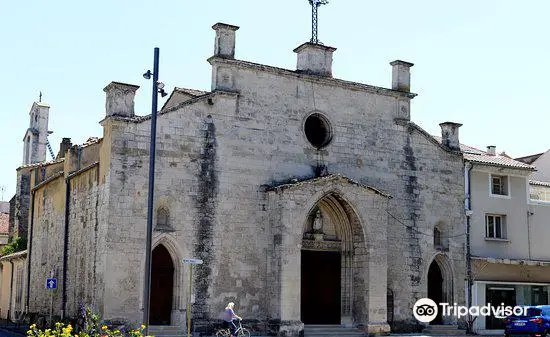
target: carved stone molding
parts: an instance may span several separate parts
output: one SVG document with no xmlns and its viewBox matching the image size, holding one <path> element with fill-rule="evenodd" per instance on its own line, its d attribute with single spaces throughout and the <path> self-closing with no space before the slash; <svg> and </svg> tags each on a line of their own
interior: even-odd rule
<svg viewBox="0 0 550 337">
<path fill-rule="evenodd" d="M 325 241 L 307 240 L 303 239 L 305 240 L 302 240 L 302 249 L 307 250 L 330 251 L 341 251 L 342 247 L 342 243 L 338 241 Z"/>
</svg>

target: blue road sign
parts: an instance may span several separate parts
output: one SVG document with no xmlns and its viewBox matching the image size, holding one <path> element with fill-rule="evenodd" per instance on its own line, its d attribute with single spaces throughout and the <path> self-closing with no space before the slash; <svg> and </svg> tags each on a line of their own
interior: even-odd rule
<svg viewBox="0 0 550 337">
<path fill-rule="evenodd" d="M 46 289 L 51 290 L 53 290 L 57 288 L 57 282 L 56 278 L 50 278 L 46 280 Z"/>
</svg>

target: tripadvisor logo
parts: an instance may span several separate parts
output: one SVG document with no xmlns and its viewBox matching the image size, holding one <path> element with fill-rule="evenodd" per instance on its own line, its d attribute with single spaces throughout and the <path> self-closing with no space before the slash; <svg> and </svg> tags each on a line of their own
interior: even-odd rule
<svg viewBox="0 0 550 337">
<path fill-rule="evenodd" d="M 453 316 L 459 318 L 464 317 L 468 315 L 473 316 L 493 316 L 498 318 L 502 318 L 513 315 L 524 316 L 527 314 L 527 307 L 513 306 L 505 306 L 503 302 L 498 306 L 494 306 L 489 303 L 484 306 L 471 306 L 473 307 L 460 306 L 455 303 L 451 305 L 448 303 L 441 303 L 437 304 L 432 300 L 428 298 L 421 298 L 413 305 L 413 314 L 417 320 L 424 323 L 428 323 L 432 321 L 437 317 L 439 312 L 441 312 L 441 316 Z"/>
</svg>

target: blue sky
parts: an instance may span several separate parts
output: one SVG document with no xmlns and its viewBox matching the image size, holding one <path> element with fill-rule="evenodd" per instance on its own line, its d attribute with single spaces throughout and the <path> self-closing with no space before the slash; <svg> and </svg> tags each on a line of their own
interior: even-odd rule
<svg viewBox="0 0 550 337">
<path fill-rule="evenodd" d="M 241 26 L 237 33 L 236 58 L 295 70 L 296 57 L 292 50 L 310 38 L 310 7 L 306 0 L 262 1 L 258 0 L 148 1 L 29 1 L 0 1 L 0 61 L 3 79 L 0 83 L 2 162 L 0 169 L 0 185 L 5 187 L 3 199 L 8 201 L 15 192 L 15 170 L 21 163 L 24 134 L 28 125 L 28 113 L 39 92 L 43 91 L 43 102 L 50 104 L 50 141 L 56 154 L 62 137 L 70 137 L 74 143 L 81 143 L 91 136 L 103 136 L 99 123 L 104 115 L 105 93 L 101 90 L 112 80 L 140 85 L 136 99 L 136 112 L 140 115 L 150 114 L 151 83 L 141 77 L 152 66 L 154 46 L 160 48 L 160 79 L 170 91 L 174 86 L 208 90 L 210 86 L 210 66 L 205 60 L 213 54 L 214 32 L 211 27 L 216 21 Z M 550 77 L 550 63 L 548 42 L 550 2 L 544 0 L 512 1 L 507 0 L 405 1 L 333 0 L 319 10 L 319 38 L 322 43 L 335 47 L 333 77 L 385 87 L 391 86 L 391 61 L 398 59 L 412 62 L 411 89 L 420 95 L 412 101 L 411 119 L 432 134 L 439 135 L 439 122 L 452 121 L 463 123 L 460 133 L 461 142 L 483 149 L 490 144 L 514 157 L 545 151 L 550 147 L 547 135 L 548 109 L 545 105 Z"/>
</svg>

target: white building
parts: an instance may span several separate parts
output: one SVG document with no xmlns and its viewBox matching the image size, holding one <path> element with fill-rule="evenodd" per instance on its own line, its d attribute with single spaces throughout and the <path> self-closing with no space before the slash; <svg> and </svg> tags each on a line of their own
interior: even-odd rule
<svg viewBox="0 0 550 337">
<path fill-rule="evenodd" d="M 486 152 L 463 146 L 465 168 L 466 208 L 470 207 L 470 233 L 472 277 L 472 305 L 482 306 L 490 303 L 494 306 L 503 305 L 541 305 L 549 303 L 550 267 L 549 227 L 550 203 L 530 199 L 530 179 L 536 170 L 534 166 L 513 159 L 503 154 L 496 154 L 495 146 L 488 146 Z M 478 317 L 474 323 L 474 331 L 480 334 L 502 334 L 504 327 L 502 320 L 496 317 Z"/>
</svg>

